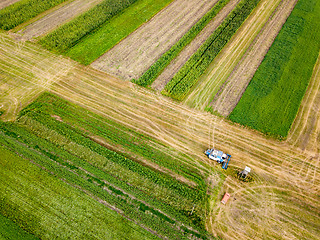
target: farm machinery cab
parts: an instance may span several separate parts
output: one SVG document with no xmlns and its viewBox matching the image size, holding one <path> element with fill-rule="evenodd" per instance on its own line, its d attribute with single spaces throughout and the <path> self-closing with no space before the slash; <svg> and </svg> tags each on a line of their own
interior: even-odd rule
<svg viewBox="0 0 320 240">
<path fill-rule="evenodd" d="M 209 149 L 205 151 L 205 153 L 208 157 L 209 159 L 217 161 L 218 163 L 222 163 L 222 167 L 223 169 L 227 169 L 229 162 L 231 158 L 231 155 L 229 154 L 224 153 L 221 151 L 214 149 Z"/>
</svg>

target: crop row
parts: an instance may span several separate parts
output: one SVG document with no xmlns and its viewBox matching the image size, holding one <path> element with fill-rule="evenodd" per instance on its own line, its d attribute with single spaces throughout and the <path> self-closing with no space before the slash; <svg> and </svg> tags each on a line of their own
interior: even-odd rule
<svg viewBox="0 0 320 240">
<path fill-rule="evenodd" d="M 17 122 L 20 128 L 15 130 L 15 124 L 6 126 L 7 129 L 11 126 L 12 130 L 2 129 L 5 134 L 19 140 L 22 143 L 55 161 L 59 164 L 71 170 L 76 171 L 83 169 L 97 177 L 92 181 L 97 182 L 96 178 L 107 181 L 131 194 L 172 215 L 181 222 L 186 222 L 190 221 L 188 213 L 195 203 L 195 209 L 192 219 L 196 219 L 198 215 L 200 219 L 204 219 L 207 199 L 206 186 L 204 182 L 195 187 L 191 187 L 178 181 L 164 173 L 153 170 L 140 164 L 132 159 L 110 150 L 96 143 L 86 136 L 84 136 L 81 130 L 72 128 L 69 123 L 60 122 L 51 117 L 53 106 L 37 100 L 23 111 Z M 67 104 L 62 104 L 57 101 L 61 109 L 68 111 L 69 109 Z M 45 94 L 42 100 L 47 99 L 47 102 L 54 101 L 55 98 L 45 97 L 50 94 Z M 135 138 L 127 141 L 137 141 L 139 138 Z M 198 221 L 198 225 L 203 223 Z"/>
<path fill-rule="evenodd" d="M 0 11 L 0 28 L 4 30 L 9 30 L 17 26 L 22 23 L 27 21 L 41 13 L 57 5 L 66 1 L 67 0 L 41 0 L 43 1 L 35 0 L 22 0 L 18 2 L 5 8 Z"/>
<path fill-rule="evenodd" d="M 175 172 L 196 183 L 200 188 L 205 189 L 204 185 L 205 185 L 204 179 L 207 179 L 209 173 L 200 172 L 197 168 L 190 164 L 185 163 L 183 159 L 189 159 L 190 157 L 178 152 L 177 153 L 167 147 L 154 139 L 135 131 L 115 122 L 97 115 L 75 106 L 58 97 L 48 93 L 45 93 L 35 102 L 24 110 L 25 113 L 31 109 L 35 111 L 36 108 L 40 108 L 36 111 L 50 111 L 50 115 L 57 115 L 66 123 L 67 123 L 82 133 L 81 134 L 88 137 L 93 136 L 97 136 L 102 137 L 104 141 L 110 144 L 119 146 L 127 152 L 131 152 L 135 155 L 139 155 L 145 159 L 154 162 L 160 166 L 167 168 Z M 193 158 L 190 162 L 194 162 Z"/>
<path fill-rule="evenodd" d="M 63 52 L 75 45 L 79 40 L 94 30 L 121 11 L 129 6 L 137 0 L 105 0 L 88 11 L 65 24 L 60 27 L 39 40 L 39 43 L 45 47 L 50 50 L 54 50 L 58 52 Z"/>
<path fill-rule="evenodd" d="M 297 113 L 302 99 L 309 83 L 313 70 L 314 65 L 317 59 L 320 47 L 320 2 L 315 0 L 300 0 L 287 20 L 251 81 L 238 104 L 229 117 L 233 121 L 237 122 L 278 138 L 285 138 Z"/>
<path fill-rule="evenodd" d="M 252 11 L 256 7 L 260 0 L 242 0 L 228 16 L 224 21 L 217 29 L 185 64 L 166 86 L 162 93 L 171 97 L 178 100 L 183 100 L 184 98 L 195 84 L 198 82 L 199 78 L 235 33 Z"/>
<path fill-rule="evenodd" d="M 81 167 L 76 165 L 75 158 L 79 164 L 83 158 L 74 156 L 74 152 L 63 151 L 53 144 L 48 142 L 48 139 L 53 138 L 52 134 L 45 139 L 40 138 L 25 129 L 14 125 L 8 126 L 1 126 L 3 131 L 6 135 L 1 137 L 0 142 L 15 151 L 39 165 L 59 178 L 78 188 L 99 198 L 111 205 L 123 211 L 126 216 L 132 219 L 137 219 L 137 221 L 150 228 L 162 235 L 169 236 L 173 239 L 177 237 L 183 239 L 183 232 L 180 231 L 176 222 L 162 213 L 150 206 L 147 207 L 152 214 L 145 213 L 146 207 L 142 208 L 143 204 L 140 200 L 129 195 L 121 189 L 110 183 L 103 178 L 99 178 L 93 175 Z M 176 213 L 181 219 L 185 219 L 181 214 Z M 161 209 L 165 211 L 171 206 L 165 205 L 167 207 Z M 122 179 L 119 175 L 114 179 Z"/>
<path fill-rule="evenodd" d="M 0 230 L 1 228 L 0 237 L 2 239 L 16 239 L 33 240 L 37 240 L 38 238 L 31 234 L 27 232 L 23 229 L 18 226 L 17 224 L 6 217 L 4 216 L 0 213 Z"/>
<path fill-rule="evenodd" d="M 147 86 L 151 84 L 178 54 L 200 33 L 203 29 L 217 14 L 230 0 L 220 0 L 215 6 L 196 23 L 184 36 L 165 53 L 138 79 L 136 80 L 132 80 L 133 82 L 142 86 Z"/>
<path fill-rule="evenodd" d="M 127 36 L 144 23 L 150 19 L 173 0 L 141 0 L 133 4 L 122 12 L 105 23 L 96 31 L 92 34 L 90 34 L 83 38 L 74 46 L 66 51 L 65 54 L 71 58 L 81 63 L 86 65 L 90 64 L 94 61 L 99 57 L 109 50 Z"/>
<path fill-rule="evenodd" d="M 0 213 L 7 216 L 24 229 L 42 239 L 126 239 L 159 239 L 147 231 L 141 228 L 133 222 L 126 219 L 116 212 L 106 207 L 94 198 L 89 192 L 85 193 L 66 181 L 61 181 L 57 175 L 52 176 L 49 172 L 44 171 L 44 167 L 39 167 L 38 160 L 39 154 L 32 150 L 14 141 L 9 136 L 3 136 L 0 130 L 1 142 L 7 142 L 4 147 L 0 143 L 0 151 L 1 157 L 0 166 L 0 180 L 2 184 L 0 186 Z M 15 237 L 10 233 L 11 237 L 7 238 L 4 232 L 7 228 L 1 228 L 0 236 L 5 237 L 5 239 L 33 239 L 22 235 Z M 31 162 L 24 155 L 28 155 L 32 157 Z M 7 147 L 8 143 L 12 147 Z"/>
</svg>

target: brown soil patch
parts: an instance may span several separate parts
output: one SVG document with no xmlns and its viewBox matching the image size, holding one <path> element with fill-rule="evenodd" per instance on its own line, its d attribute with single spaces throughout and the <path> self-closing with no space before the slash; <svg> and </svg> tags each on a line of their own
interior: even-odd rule
<svg viewBox="0 0 320 240">
<path fill-rule="evenodd" d="M 104 0 L 76 0 L 60 8 L 55 11 L 50 13 L 37 21 L 29 25 L 25 28 L 16 33 L 21 34 L 23 39 L 28 40 L 38 37 L 47 33 L 77 16 L 103 1 Z"/>
<path fill-rule="evenodd" d="M 174 0 L 171 4 L 156 15 L 147 23 L 143 25 L 113 48 L 90 65 L 97 69 L 117 76 L 126 80 L 130 80 L 134 78 L 138 78 L 164 53 L 188 31 L 207 11 L 213 7 L 218 0 Z"/>
<path fill-rule="evenodd" d="M 189 59 L 207 39 L 218 27 L 223 21 L 227 16 L 240 1 L 241 0 L 231 0 L 216 16 L 197 36 L 192 42 L 183 49 L 180 53 L 166 68 L 158 77 L 154 82 L 151 87 L 156 90 L 162 91 L 165 86 Z"/>
<path fill-rule="evenodd" d="M 223 84 L 212 103 L 213 109 L 223 116 L 228 116 L 237 104 L 257 69 L 261 63 L 276 37 L 289 16 L 295 5 L 298 0 L 283 0 L 268 21 L 242 58 L 225 83 Z"/>
</svg>

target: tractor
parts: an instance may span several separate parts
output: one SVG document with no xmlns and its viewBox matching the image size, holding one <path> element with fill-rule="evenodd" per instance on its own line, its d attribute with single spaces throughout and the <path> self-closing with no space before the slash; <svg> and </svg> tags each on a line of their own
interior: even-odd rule
<svg viewBox="0 0 320 240">
<path fill-rule="evenodd" d="M 222 164 L 222 168 L 225 169 L 227 169 L 229 162 L 231 158 L 231 155 L 229 154 L 227 154 L 219 150 L 215 149 L 209 149 L 205 151 L 205 153 L 208 157 L 210 159 Z"/>
</svg>

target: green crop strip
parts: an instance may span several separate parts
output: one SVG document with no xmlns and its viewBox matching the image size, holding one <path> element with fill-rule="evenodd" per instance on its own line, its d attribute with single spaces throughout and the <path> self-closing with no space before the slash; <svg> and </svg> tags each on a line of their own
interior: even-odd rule
<svg viewBox="0 0 320 240">
<path fill-rule="evenodd" d="M 31 163 L 26 159 L 14 154 L 14 152 L 21 151 L 20 155 L 25 153 L 33 154 L 32 161 L 37 161 L 38 157 L 43 158 L 27 147 L 15 143 L 15 150 L 10 150 L 0 145 L 0 179 L 2 184 L 0 186 L 0 211 L 2 215 L 9 216 L 15 222 L 25 229 L 44 239 L 121 239 L 129 238 L 132 239 L 159 239 L 117 213 L 111 210 L 77 189 L 58 179 L 57 176 L 52 176 L 38 167 Z M 1 141 L 10 140 L 10 138 L 1 136 Z M 20 237 L 15 239 L 25 239 Z"/>
<path fill-rule="evenodd" d="M 183 233 L 174 225 L 176 222 L 152 207 L 148 208 L 154 215 L 146 214 L 138 208 L 142 201 L 131 197 L 118 187 L 116 188 L 107 181 L 112 177 L 115 172 L 108 179 L 93 177 L 91 172 L 88 176 L 87 170 L 80 167 L 75 167 L 76 161 L 73 160 L 77 158 L 79 162 L 86 160 L 82 154 L 80 158 L 74 156 L 75 152 L 70 152 L 62 151 L 53 145 L 42 139 L 25 130 L 25 129 L 15 125 L 7 126 L 2 125 L 1 128 L 5 135 L 1 134 L 0 144 L 4 145 L 8 148 L 13 150 L 28 159 L 32 161 L 57 177 L 74 186 L 83 190 L 90 195 L 97 197 L 120 210 L 124 212 L 125 215 L 131 219 L 135 219 L 140 223 L 152 229 L 158 233 L 172 238 L 177 235 L 183 240 Z M 171 213 L 186 224 L 190 225 L 188 220 L 176 210 L 172 209 L 169 205 L 158 203 L 162 211 Z M 143 191 L 146 196 L 142 199 L 149 203 L 153 201 L 146 198 L 151 194 Z M 122 174 L 121 168 L 119 174 L 114 177 L 121 180 Z M 50 149 L 50 154 L 44 149 Z M 67 161 L 67 165 L 62 163 Z M 48 132 L 43 133 L 48 135 Z M 108 171 L 108 168 L 103 170 Z M 106 188 L 110 189 L 107 192 Z M 54 137 L 49 135 L 48 137 Z M 97 168 L 95 171 L 99 171 Z"/>
<path fill-rule="evenodd" d="M 91 136 L 98 136 L 103 138 L 107 143 L 125 148 L 129 152 L 139 155 L 147 159 L 171 170 L 193 181 L 202 187 L 206 185 L 202 180 L 208 176 L 209 172 L 205 172 L 205 175 L 200 175 L 198 169 L 193 166 L 193 159 L 181 153 L 176 153 L 172 156 L 173 149 L 167 147 L 153 139 L 147 136 L 134 131 L 110 120 L 87 111 L 51 94 L 45 93 L 34 102 L 22 111 L 23 115 L 30 111 L 35 112 L 47 112 L 49 116 L 52 115 L 57 115 L 66 123 L 71 126 L 84 136 L 88 138 Z M 191 163 L 188 165 L 184 162 L 189 160 Z M 162 152 L 157 148 L 163 148 Z M 186 159 L 185 161 L 181 161 L 181 159 Z M 49 119 L 54 120 L 50 116 Z M 202 169 L 203 173 L 206 170 Z"/>
<path fill-rule="evenodd" d="M 195 54 L 193 54 L 190 58 L 185 64 L 173 78 L 165 87 L 165 88 L 162 92 L 163 94 L 171 97 L 177 100 L 183 100 L 192 88 L 197 82 L 199 78 L 204 72 L 210 64 L 223 48 L 250 14 L 255 7 L 256 7 L 260 0 L 242 0 L 237 6 L 228 16 L 224 21 L 218 28 L 207 40 L 198 50 Z"/>
<path fill-rule="evenodd" d="M 154 81 L 160 74 L 170 63 L 173 59 L 177 57 L 180 52 L 196 37 L 204 28 L 217 14 L 230 0 L 220 0 L 214 7 L 195 24 L 184 36 L 165 53 L 138 79 L 133 81 L 133 82 L 142 86 L 147 86 L 153 83 Z"/>
<path fill-rule="evenodd" d="M 76 44 L 85 36 L 94 30 L 99 27 L 108 20 L 119 13 L 124 9 L 133 4 L 137 0 L 105 0 L 88 11 L 65 24 L 60 27 L 39 40 L 39 43 L 49 50 L 53 50 L 60 53 L 65 51 L 70 48 Z"/>
<path fill-rule="evenodd" d="M 41 0 L 43 1 L 35 0 L 22 0 L 1 10 L 0 11 L 0 28 L 5 30 L 9 30 L 17 26 L 22 23 L 27 21 L 41 13 L 57 5 L 66 1 L 67 0 Z"/>
<path fill-rule="evenodd" d="M 83 64 L 87 65 L 91 63 L 110 49 L 136 29 L 152 17 L 171 2 L 173 0 L 141 0 L 137 1 L 126 9 L 120 14 L 112 18 L 101 26 L 95 31 L 81 39 L 77 44 L 66 51 L 65 55 L 69 56 L 73 59 Z"/>
<path fill-rule="evenodd" d="M 21 228 L 14 222 L 7 218 L 1 214 L 0 215 L 0 239 L 14 240 L 18 239 L 25 240 L 34 240 L 38 239 L 38 238 L 31 234 L 27 232 Z M 1 155 L 7 155 L 8 157 L 8 153 L 4 151 L 1 151 L 1 147 L 0 150 Z"/>
<path fill-rule="evenodd" d="M 312 74 L 314 65 L 317 59 L 320 47 L 320 2 L 316 0 L 300 0 L 297 4 L 254 76 L 238 104 L 229 117 L 231 120 L 258 130 L 264 133 L 281 139 L 286 137 L 299 108 L 302 99 L 305 93 Z"/>
<path fill-rule="evenodd" d="M 119 135 L 119 137 L 110 139 L 110 145 L 114 140 L 122 144 L 126 142 L 138 142 L 143 139 L 141 143 L 143 148 L 143 141 L 153 141 L 133 131 L 129 132 L 124 128 L 110 121 L 104 125 L 100 122 L 94 122 L 96 116 L 86 110 L 71 104 L 51 94 L 45 93 L 21 112 L 16 122 L 12 123 L 0 123 L 0 146 L 4 146 L 36 164 L 58 178 L 93 197 L 94 199 L 98 198 L 122 212 L 124 216 L 133 220 L 162 236 L 181 239 L 196 237 L 206 239 L 208 234 L 205 230 L 204 224 L 208 200 L 207 187 L 203 177 L 209 177 L 200 175 L 194 170 L 187 167 L 185 172 L 192 171 L 187 176 L 199 185 L 191 187 L 164 173 L 140 164 L 139 162 L 120 153 L 104 147 L 92 140 L 88 134 L 93 132 L 99 136 L 106 132 L 102 129 L 110 128 L 109 135 Z M 92 125 L 101 124 L 97 128 L 85 123 L 93 121 Z M 129 135 L 134 138 L 120 138 L 122 134 Z M 78 125 L 77 123 L 81 116 L 85 120 Z M 130 148 L 133 153 L 138 148 Z M 195 205 L 192 216 L 189 214 Z M 40 226 L 33 226 L 34 230 Z M 185 167 L 181 162 L 181 168 Z M 152 156 L 144 155 L 151 158 Z M 152 151 L 151 147 L 148 151 Z"/>
</svg>

